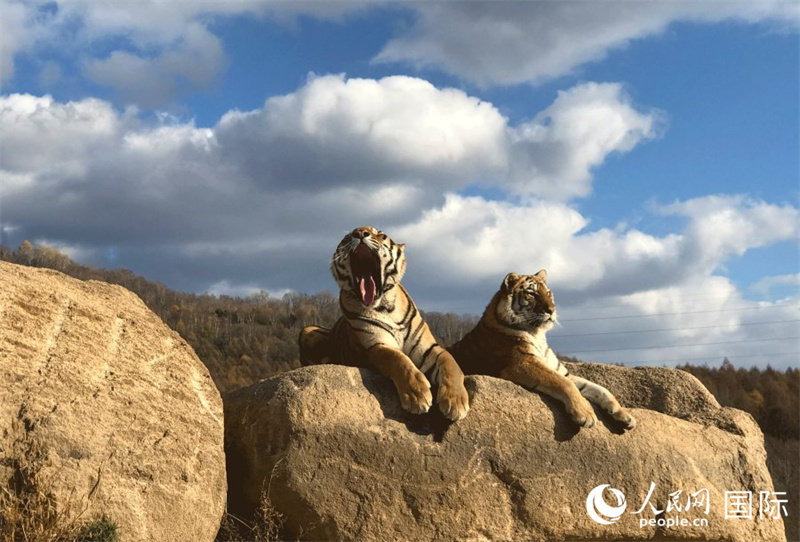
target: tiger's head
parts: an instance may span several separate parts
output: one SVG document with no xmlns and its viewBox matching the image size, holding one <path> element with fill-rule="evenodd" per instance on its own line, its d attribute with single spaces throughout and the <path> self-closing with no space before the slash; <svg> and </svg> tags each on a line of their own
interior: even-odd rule
<svg viewBox="0 0 800 542">
<path fill-rule="evenodd" d="M 370 226 L 362 226 L 345 235 L 337 247 L 332 258 L 331 270 L 335 279 L 343 292 L 350 292 L 360 299 L 364 307 L 375 307 L 379 305 L 383 295 L 397 285 L 405 274 L 406 262 L 404 251 L 405 245 L 396 243 L 384 233 Z"/>
<path fill-rule="evenodd" d="M 557 313 L 553 295 L 546 282 L 547 273 L 544 269 L 533 275 L 519 275 L 515 273 L 509 273 L 504 279 L 497 298 L 497 302 L 495 306 L 495 315 L 501 323 L 515 329 L 533 332 L 541 329 L 548 332 L 557 322 Z"/>
</svg>

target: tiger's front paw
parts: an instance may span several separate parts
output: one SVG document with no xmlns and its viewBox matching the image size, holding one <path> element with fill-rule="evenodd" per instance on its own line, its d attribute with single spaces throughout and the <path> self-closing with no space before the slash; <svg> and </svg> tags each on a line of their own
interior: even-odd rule
<svg viewBox="0 0 800 542">
<path fill-rule="evenodd" d="M 593 427 L 597 422 L 597 417 L 591 405 L 586 399 L 580 396 L 578 398 L 567 404 L 567 412 L 575 423 L 582 427 Z"/>
<path fill-rule="evenodd" d="M 408 379 L 398 384 L 397 389 L 403 409 L 414 414 L 421 414 L 429 411 L 433 401 L 430 382 L 426 378 L 421 372 L 417 371 L 410 374 Z"/>
<path fill-rule="evenodd" d="M 613 418 L 621 423 L 625 429 L 630 430 L 634 429 L 637 425 L 637 421 L 627 409 L 621 407 L 619 410 L 612 414 Z"/>
<path fill-rule="evenodd" d="M 447 379 L 440 380 L 437 396 L 437 401 L 440 409 L 444 416 L 453 421 L 456 421 L 464 418 L 469 410 L 469 397 L 466 389 L 463 383 L 463 376 L 460 378 L 455 378 L 450 381 Z"/>
</svg>

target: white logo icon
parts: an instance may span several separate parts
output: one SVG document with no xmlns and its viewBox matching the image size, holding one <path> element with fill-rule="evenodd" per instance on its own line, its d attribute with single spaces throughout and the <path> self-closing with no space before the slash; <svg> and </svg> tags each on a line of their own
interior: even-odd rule
<svg viewBox="0 0 800 542">
<path fill-rule="evenodd" d="M 595 522 L 605 525 L 609 525 L 618 520 L 625 510 L 627 505 L 624 494 L 620 490 L 613 488 L 608 484 L 604 484 L 598 486 L 591 490 L 586 499 L 586 509 L 588 514 Z M 609 505 L 603 498 L 603 492 L 607 487 L 617 500 L 616 506 Z"/>
</svg>

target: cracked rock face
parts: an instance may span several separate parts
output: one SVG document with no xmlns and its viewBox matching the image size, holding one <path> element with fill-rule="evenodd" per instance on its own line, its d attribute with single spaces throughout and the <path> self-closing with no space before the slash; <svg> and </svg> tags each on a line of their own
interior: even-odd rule
<svg viewBox="0 0 800 542">
<path fill-rule="evenodd" d="M 729 541 L 784 540 L 782 520 L 756 519 L 725 519 L 725 491 L 751 491 L 757 508 L 759 491 L 774 491 L 766 466 L 762 434 L 750 416 L 743 412 L 721 407 L 691 374 L 669 369 L 623 368 L 580 363 L 569 369 L 610 388 L 640 422 L 635 430 L 623 433 L 606 417 L 595 428 L 576 430 L 560 403 L 506 381 L 483 376 L 466 377 L 472 408 L 465 419 L 451 425 L 437 412 L 415 417 L 402 411 L 391 381 L 371 371 L 332 365 L 305 367 L 261 382 L 225 396 L 226 441 L 230 511 L 248 518 L 263 492 L 285 519 L 285 534 L 289 539 L 330 540 L 725 540 Z M 679 489 L 682 503 L 693 493 L 707 489 L 708 515 L 702 506 L 671 508 L 660 519 L 706 519 L 707 525 L 660 526 L 646 499 L 651 485 L 655 484 L 649 503 L 662 511 Z M 607 525 L 594 521 L 587 512 L 587 498 L 594 487 L 608 484 L 602 501 L 619 509 L 614 488 L 624 496 L 626 509 Z M 656 519 L 655 525 L 640 525 L 642 520 Z"/>
<path fill-rule="evenodd" d="M 37 269 L 0 262 L 0 484 L 8 485 L 14 477 L 52 494 L 58 512 L 66 522 L 80 512 L 79 524 L 104 514 L 117 523 L 121 541 L 213 541 L 224 509 L 226 486 L 221 398 L 206 369 L 188 345 L 145 306 L 137 296 L 123 288 L 96 281 L 78 281 L 51 270 Z"/>
</svg>

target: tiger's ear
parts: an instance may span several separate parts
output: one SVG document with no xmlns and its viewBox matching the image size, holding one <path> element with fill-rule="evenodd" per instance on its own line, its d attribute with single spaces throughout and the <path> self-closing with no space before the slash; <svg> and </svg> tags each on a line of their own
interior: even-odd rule
<svg viewBox="0 0 800 542">
<path fill-rule="evenodd" d="M 535 277 L 544 281 L 548 280 L 547 279 L 547 273 L 546 269 L 542 269 L 534 275 Z"/>
<path fill-rule="evenodd" d="M 402 254 L 404 250 L 406 245 L 405 243 L 401 243 L 396 245 L 398 250 L 398 255 L 400 255 Z"/>
<path fill-rule="evenodd" d="M 512 272 L 507 274 L 503 281 L 502 285 L 502 289 L 507 292 L 511 290 L 516 282 L 519 280 L 520 276 L 517 274 Z"/>
</svg>

